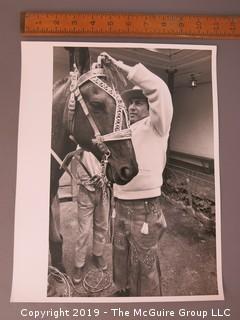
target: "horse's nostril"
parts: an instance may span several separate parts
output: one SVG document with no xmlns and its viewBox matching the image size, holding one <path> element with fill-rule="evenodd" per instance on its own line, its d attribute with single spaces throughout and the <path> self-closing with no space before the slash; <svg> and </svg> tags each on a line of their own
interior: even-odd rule
<svg viewBox="0 0 240 320">
<path fill-rule="evenodd" d="M 126 180 L 132 177 L 132 173 L 129 167 L 122 167 L 120 170 L 120 172 L 122 179 Z"/>
</svg>

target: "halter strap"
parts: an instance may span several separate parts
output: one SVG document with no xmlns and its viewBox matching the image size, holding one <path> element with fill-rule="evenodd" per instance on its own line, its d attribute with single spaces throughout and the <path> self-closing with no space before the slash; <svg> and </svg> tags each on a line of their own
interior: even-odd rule
<svg viewBox="0 0 240 320">
<path fill-rule="evenodd" d="M 103 90 L 115 100 L 116 106 L 115 118 L 114 123 L 113 132 L 120 131 L 122 130 L 123 122 L 123 114 L 128 128 L 130 125 L 128 120 L 127 111 L 126 107 L 119 93 L 116 92 L 115 88 L 112 88 L 98 77 L 93 77 L 95 78 L 90 79 L 93 83 Z"/>
<path fill-rule="evenodd" d="M 131 133 L 131 129 L 127 128 L 120 131 L 109 133 L 110 134 L 96 136 L 96 138 L 92 140 L 94 144 L 95 143 L 101 143 L 109 141 L 115 141 L 122 140 L 131 139 L 132 134 Z"/>
<path fill-rule="evenodd" d="M 68 127 L 70 134 L 70 139 L 74 141 L 77 145 L 78 143 L 73 135 L 74 131 L 76 100 L 78 101 L 93 130 L 95 138 L 91 141 L 97 145 L 99 149 L 103 153 L 103 157 L 101 161 L 101 175 L 104 181 L 105 181 L 104 194 L 107 195 L 106 189 L 107 181 L 106 174 L 106 170 L 108 162 L 108 158 L 110 157 L 111 153 L 107 146 L 104 142 L 131 139 L 131 132 L 126 107 L 119 93 L 116 92 L 115 88 L 112 88 L 98 77 L 106 76 L 102 68 L 96 67 L 81 76 L 80 75 L 76 65 L 74 65 L 74 71 L 70 73 L 71 80 L 70 89 L 70 98 L 68 104 Z M 115 120 L 114 118 L 113 132 L 103 135 L 102 136 L 92 116 L 89 111 L 80 91 L 80 87 L 87 81 L 89 80 L 110 95 L 115 101 L 116 105 Z M 51 153 L 55 160 L 69 173 L 72 178 L 74 177 L 65 165 L 65 159 L 62 161 L 52 149 Z M 123 124 L 123 118 L 125 118 L 127 128 L 122 130 Z"/>
<path fill-rule="evenodd" d="M 79 91 L 79 94 L 77 98 L 77 99 L 79 102 L 81 106 L 84 113 L 89 121 L 92 128 L 94 132 L 95 137 L 101 135 L 96 125 L 94 120 L 89 112 L 89 111 L 84 100 L 82 96 Z"/>
<path fill-rule="evenodd" d="M 107 84 L 99 78 L 105 76 L 104 70 L 97 67 L 80 76 L 78 70 L 75 65 L 75 68 L 73 72 L 70 72 L 71 79 L 71 83 L 70 88 L 71 94 L 68 105 L 68 125 L 70 133 L 70 136 L 73 136 L 74 126 L 74 120 L 76 104 L 76 100 L 79 101 L 80 105 L 92 128 L 94 132 L 95 137 L 91 142 L 99 144 L 108 141 L 112 141 L 130 139 L 131 137 L 131 131 L 129 128 L 129 124 L 126 107 L 119 93 L 116 92 L 115 88 L 112 88 Z M 92 116 L 89 111 L 82 95 L 80 91 L 80 87 L 89 80 L 103 90 L 115 100 L 116 105 L 115 120 L 114 118 L 113 132 L 102 136 Z M 124 118 L 127 125 L 127 129 L 122 129 Z M 107 150 L 107 147 L 104 149 Z"/>
<path fill-rule="evenodd" d="M 97 67 L 93 69 L 92 69 L 89 71 L 80 76 L 77 81 L 76 85 L 79 87 L 80 87 L 86 82 L 92 79 L 92 78 L 99 77 L 106 77 L 106 75 L 103 68 L 99 68 Z"/>
</svg>

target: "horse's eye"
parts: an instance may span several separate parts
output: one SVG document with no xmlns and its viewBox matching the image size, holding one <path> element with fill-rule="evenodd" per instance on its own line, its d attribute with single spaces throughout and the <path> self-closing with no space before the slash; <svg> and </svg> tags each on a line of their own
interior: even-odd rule
<svg viewBox="0 0 240 320">
<path fill-rule="evenodd" d="M 102 102 L 98 101 L 94 101 L 90 103 L 91 106 L 94 112 L 102 112 L 105 108 L 105 104 Z"/>
</svg>

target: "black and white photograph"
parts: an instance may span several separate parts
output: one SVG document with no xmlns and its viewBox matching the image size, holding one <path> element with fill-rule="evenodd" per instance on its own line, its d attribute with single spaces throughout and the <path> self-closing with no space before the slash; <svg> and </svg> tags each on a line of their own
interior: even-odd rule
<svg viewBox="0 0 240 320">
<path fill-rule="evenodd" d="M 37 42 L 22 42 L 22 68 L 15 220 L 13 282 L 11 300 L 17 302 L 95 302 L 188 301 L 223 300 L 221 249 L 221 232 L 218 111 L 216 46 L 197 45 L 125 43 Z M 31 68 L 37 58 L 42 63 Z M 26 281 L 28 274 L 33 274 L 30 281 Z M 34 161 L 38 170 L 30 165 Z"/>
</svg>

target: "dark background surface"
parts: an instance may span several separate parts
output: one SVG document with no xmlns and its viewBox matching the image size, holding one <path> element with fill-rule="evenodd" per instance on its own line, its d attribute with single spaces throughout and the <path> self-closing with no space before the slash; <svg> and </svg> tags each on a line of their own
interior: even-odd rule
<svg viewBox="0 0 240 320">
<path fill-rule="evenodd" d="M 9 320 L 22 319 L 20 312 L 23 307 L 38 310 L 53 308 L 74 308 L 76 304 L 35 304 L 9 303 L 10 298 L 12 275 L 14 223 L 14 211 L 17 157 L 17 143 L 21 61 L 20 42 L 23 38 L 20 34 L 20 11 L 95 11 L 132 12 L 186 14 L 240 14 L 240 0 L 204 0 L 200 1 L 194 0 L 182 1 L 178 0 L 166 1 L 153 1 L 122 0 L 118 2 L 109 0 L 102 1 L 94 0 L 67 0 L 55 1 L 40 0 L 32 1 L 5 0 L 0 2 L 0 26 L 1 52 L 0 66 L 1 87 L 0 128 L 1 154 L 0 161 L 1 175 L 0 254 L 0 266 L 0 319 Z M 231 308 L 231 320 L 240 320 L 240 312 L 239 298 L 240 292 L 240 253 L 239 246 L 240 236 L 239 227 L 240 223 L 239 208 L 239 187 L 240 175 L 239 171 L 240 153 L 238 146 L 240 112 L 239 108 L 240 92 L 239 78 L 240 70 L 240 40 L 202 40 L 132 39 L 122 38 L 121 42 L 128 41 L 165 43 L 202 44 L 218 45 L 217 66 L 219 121 L 221 197 L 222 249 L 223 283 L 224 283 L 225 301 L 162 303 L 151 303 L 128 305 L 121 305 L 125 310 L 141 306 L 145 308 L 155 307 L 159 309 L 178 310 L 182 308 L 190 310 L 209 310 L 213 308 Z M 92 39 L 68 38 L 68 40 L 102 41 L 107 39 L 102 38 Z M 101 304 L 101 310 L 110 309 L 110 304 Z M 84 304 L 79 307 L 96 307 L 98 306 Z M 102 320 L 111 318 L 109 314 L 104 317 L 98 317 Z M 170 318 L 168 319 L 178 319 L 178 317 Z M 52 38 L 48 40 L 57 40 Z"/>
</svg>

